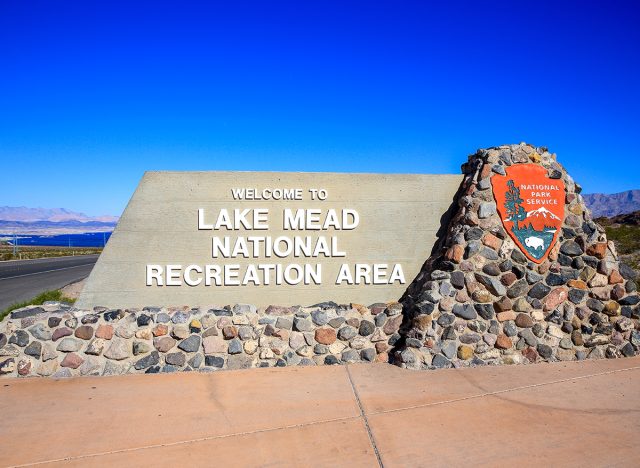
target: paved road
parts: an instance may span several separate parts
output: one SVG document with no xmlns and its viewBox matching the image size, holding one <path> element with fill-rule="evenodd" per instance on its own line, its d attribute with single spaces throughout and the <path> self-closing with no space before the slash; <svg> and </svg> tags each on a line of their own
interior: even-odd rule
<svg viewBox="0 0 640 468">
<path fill-rule="evenodd" d="M 46 290 L 55 290 L 73 282 L 78 281 L 88 276 L 99 255 L 83 255 L 85 256 L 64 257 L 30 260 L 24 260 L 0 262 L 0 311 L 17 302 L 28 300 Z"/>
</svg>

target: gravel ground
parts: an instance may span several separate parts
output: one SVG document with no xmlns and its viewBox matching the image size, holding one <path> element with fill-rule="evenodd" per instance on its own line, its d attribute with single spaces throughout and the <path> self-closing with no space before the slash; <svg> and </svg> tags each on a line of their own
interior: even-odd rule
<svg viewBox="0 0 640 468">
<path fill-rule="evenodd" d="M 62 288 L 61 291 L 64 296 L 74 299 L 78 298 L 83 288 L 85 283 L 85 278 L 83 280 L 70 284 Z"/>
</svg>

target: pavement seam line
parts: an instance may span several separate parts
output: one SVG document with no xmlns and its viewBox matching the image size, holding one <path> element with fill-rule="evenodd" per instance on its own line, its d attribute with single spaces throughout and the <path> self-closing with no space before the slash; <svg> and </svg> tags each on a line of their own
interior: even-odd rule
<svg viewBox="0 0 640 468">
<path fill-rule="evenodd" d="M 370 412 L 369 415 L 374 415 L 398 412 L 427 407 L 452 403 L 495 395 L 533 388 L 557 384 L 575 380 L 579 380 L 622 372 L 635 370 L 639 370 L 640 366 L 633 367 L 580 376 L 552 381 L 516 387 L 463 397 L 442 401 L 409 406 L 405 407 L 379 411 Z"/>
<path fill-rule="evenodd" d="M 169 447 L 226 438 L 256 434 L 299 428 L 320 424 L 324 424 L 343 421 L 356 420 L 362 416 L 347 416 L 343 417 L 282 426 L 234 433 L 203 437 L 172 442 L 120 449 L 109 451 L 86 454 L 39 461 L 15 465 L 10 466 L 17 468 L 34 466 L 52 463 L 86 459 L 114 454 L 124 453 L 157 448 Z"/>
<path fill-rule="evenodd" d="M 384 468 L 384 465 L 374 437 L 369 424 L 368 420 L 358 393 L 353 381 L 350 371 L 349 364 L 345 365 L 347 375 L 354 395 L 356 401 L 359 408 L 360 414 L 364 422 L 367 433 L 371 444 L 374 451 L 380 468 Z"/>
</svg>

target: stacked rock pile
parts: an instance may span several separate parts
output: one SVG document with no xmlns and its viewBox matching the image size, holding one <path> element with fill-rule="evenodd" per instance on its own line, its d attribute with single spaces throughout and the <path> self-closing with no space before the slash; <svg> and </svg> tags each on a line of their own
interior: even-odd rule
<svg viewBox="0 0 640 468">
<path fill-rule="evenodd" d="M 465 177 L 457 196 L 457 209 L 445 235 L 401 301 L 405 308 L 405 318 L 401 331 L 403 340 L 395 354 L 396 364 L 413 369 L 490 364 L 506 364 L 544 361 L 629 356 L 636 354 L 640 346 L 639 318 L 640 314 L 635 271 L 619 263 L 613 242 L 608 242 L 604 230 L 594 222 L 580 195 L 580 188 L 547 150 L 522 143 L 477 151 L 462 168 Z M 504 175 L 506 167 L 524 163 L 537 164 L 546 169 L 549 179 L 563 179 L 565 187 L 565 217 L 558 240 L 545 260 L 539 264 L 529 261 L 508 235 L 497 211 L 491 181 L 493 174 Z"/>
<path fill-rule="evenodd" d="M 149 373 L 198 370 L 235 369 L 255 367 L 332 364 L 358 362 L 388 361 L 387 351 L 400 337 L 397 332 L 402 321 L 402 304 L 396 303 L 383 304 L 339 306 L 333 303 L 327 303 L 308 308 L 271 306 L 263 309 L 244 304 L 199 309 L 146 307 L 142 310 L 108 310 L 99 306 L 90 311 L 78 310 L 56 303 L 16 310 L 0 327 L 0 376 L 42 376 L 65 377 L 80 375 L 110 375 L 132 373 Z"/>
</svg>

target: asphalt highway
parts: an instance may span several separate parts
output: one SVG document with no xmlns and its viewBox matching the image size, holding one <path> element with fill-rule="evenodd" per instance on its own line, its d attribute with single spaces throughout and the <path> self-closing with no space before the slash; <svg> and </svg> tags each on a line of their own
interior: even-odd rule
<svg viewBox="0 0 640 468">
<path fill-rule="evenodd" d="M 87 277 L 91 271 L 99 256 L 95 255 L 74 256 L 29 260 L 8 261 L 0 262 L 0 311 L 17 302 L 28 300 L 46 290 L 52 290 L 59 289 L 71 283 L 78 281 Z"/>
</svg>

